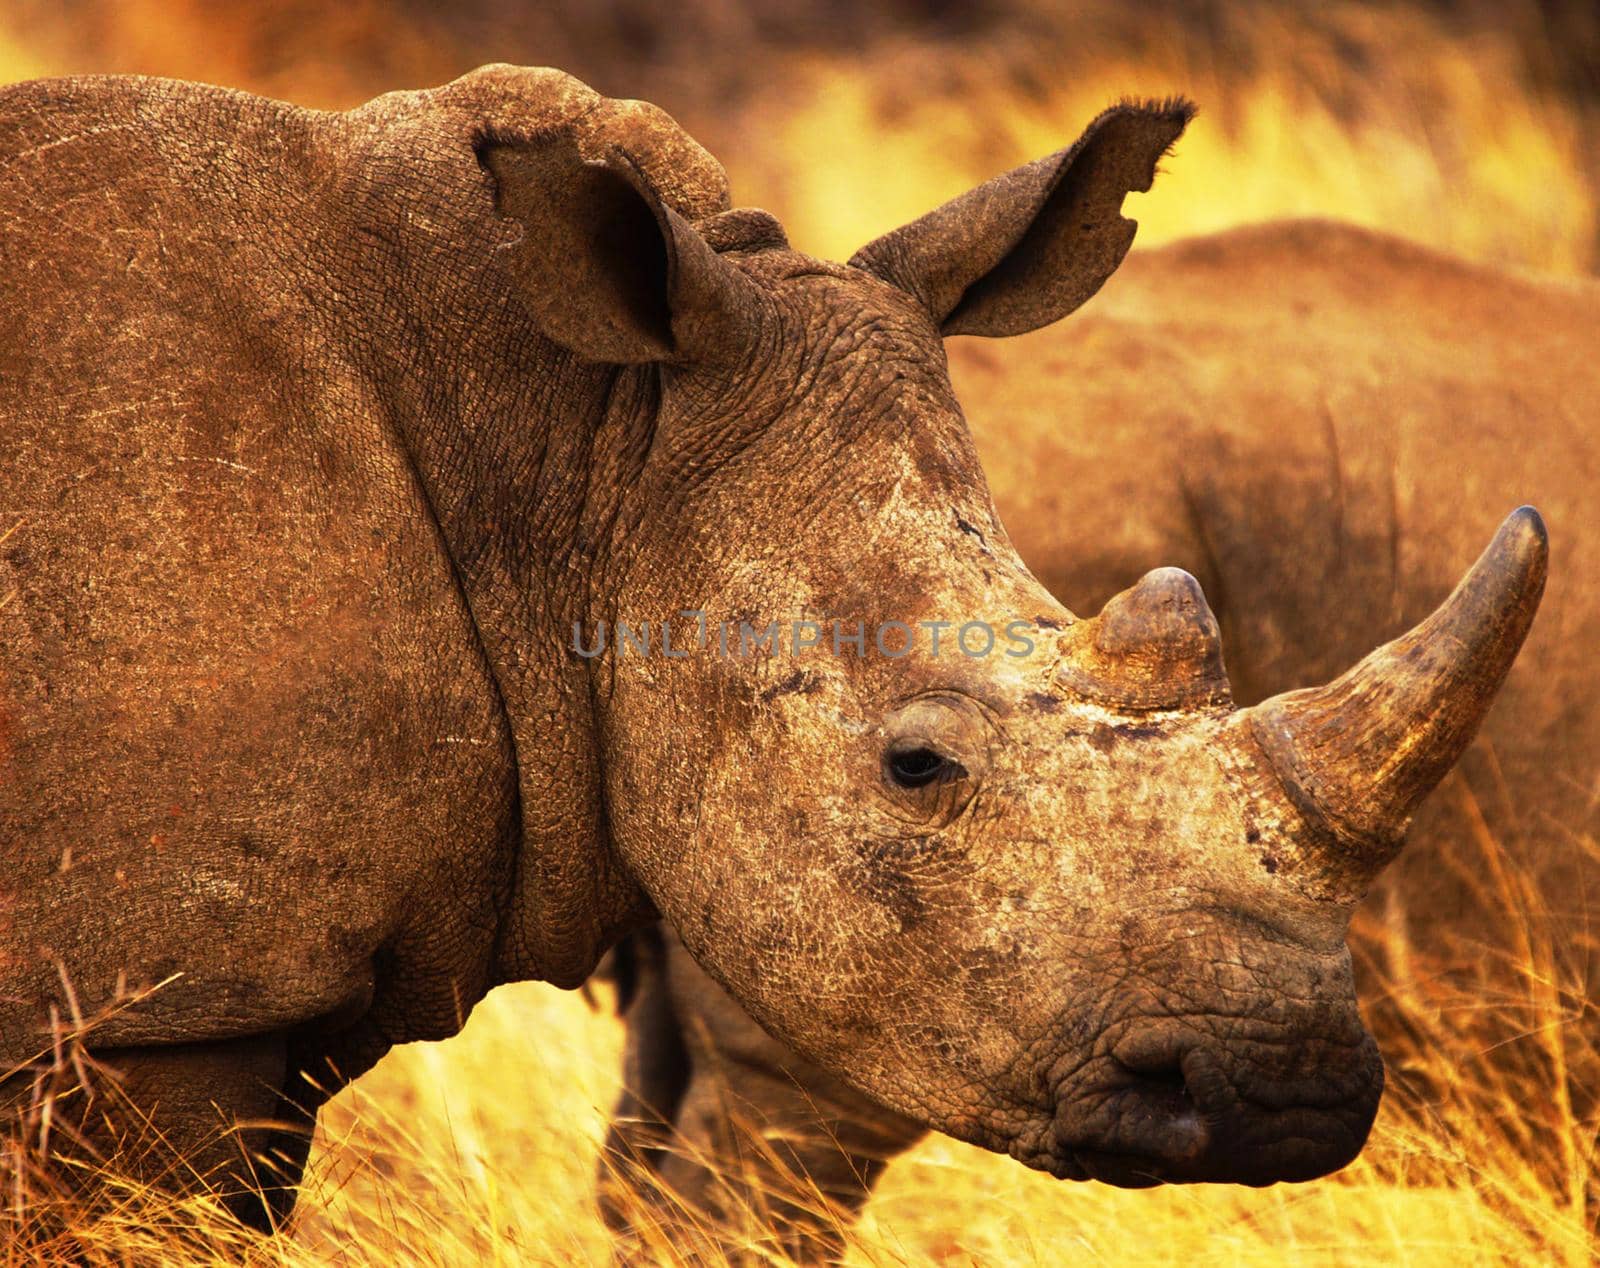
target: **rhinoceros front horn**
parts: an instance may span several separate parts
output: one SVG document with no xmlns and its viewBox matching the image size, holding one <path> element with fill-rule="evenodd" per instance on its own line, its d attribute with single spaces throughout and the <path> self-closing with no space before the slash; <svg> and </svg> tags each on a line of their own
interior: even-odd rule
<svg viewBox="0 0 1600 1268">
<path fill-rule="evenodd" d="M 1522 507 L 1505 520 L 1491 544 L 1443 604 L 1419 626 L 1376 650 L 1327 686 L 1276 696 L 1249 710 L 1251 726 L 1299 809 L 1328 829 L 1366 882 L 1397 853 L 1412 813 L 1464 752 L 1498 691 L 1530 627 L 1543 591 L 1548 560 L 1544 523 L 1532 507 Z"/>
</svg>

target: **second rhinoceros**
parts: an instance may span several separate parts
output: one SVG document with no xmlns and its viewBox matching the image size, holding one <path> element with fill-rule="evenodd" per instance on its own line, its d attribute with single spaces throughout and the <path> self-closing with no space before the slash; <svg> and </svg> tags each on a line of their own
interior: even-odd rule
<svg viewBox="0 0 1600 1268">
<path fill-rule="evenodd" d="M 0 93 L 0 418 L 0 737 L 0 1058 L 25 1066 L 69 1017 L 98 1022 L 66 1036 L 123 1077 L 75 1126 L 106 1153 L 147 1117 L 186 1162 L 160 1176 L 206 1176 L 248 1217 L 267 1222 L 290 1201 L 319 1099 L 399 1041 L 448 1035 L 489 985 L 514 978 L 578 985 L 619 935 L 661 913 L 704 969 L 773 1034 L 890 1108 L 1056 1175 L 1122 1183 L 1303 1180 L 1344 1164 L 1361 1148 L 1381 1092 L 1382 1064 L 1357 1012 L 1344 931 L 1351 908 L 1400 845 L 1409 814 L 1466 745 L 1531 623 L 1546 570 L 1541 522 L 1519 511 L 1440 611 L 1329 684 L 1233 708 L 1214 622 L 1192 577 L 1163 569 L 1080 621 L 1026 572 L 1000 526 L 944 366 L 944 335 L 1010 335 L 1051 322 L 1089 297 L 1124 256 L 1134 229 L 1118 212 L 1189 118 L 1181 102 L 1113 107 L 1071 148 L 1009 173 L 832 265 L 792 250 L 771 216 L 730 208 L 721 169 L 658 110 L 601 98 L 561 74 L 502 68 L 329 115 L 194 85 L 107 78 L 25 84 Z M 828 631 L 822 645 L 730 653 L 695 632 L 801 623 Z M 943 622 L 960 641 L 936 655 L 922 632 Z M 283 1175 L 264 1190 L 257 1162 L 276 1154 Z M 51 1142 L 85 1100 L 63 1097 Z M 632 635 L 587 655 L 600 627 Z M 6 1090 L 30 1104 L 28 1068 Z"/>
</svg>

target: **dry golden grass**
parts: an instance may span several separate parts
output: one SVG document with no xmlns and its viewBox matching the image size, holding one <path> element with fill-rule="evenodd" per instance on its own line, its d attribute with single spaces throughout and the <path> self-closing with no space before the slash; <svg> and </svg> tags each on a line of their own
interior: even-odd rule
<svg viewBox="0 0 1600 1268">
<path fill-rule="evenodd" d="M 1065 1262 L 1208 1264 L 1588 1264 L 1598 1257 L 1591 1207 L 1600 1188 L 1594 1108 L 1581 1115 L 1568 1093 L 1593 1086 L 1600 1064 L 1600 1017 L 1563 959 L 1519 864 L 1483 833 L 1445 849 L 1439 863 L 1476 876 L 1492 914 L 1482 944 L 1462 943 L 1501 994 L 1420 973 L 1414 956 L 1365 913 L 1356 932 L 1367 959 L 1391 966 L 1363 1002 L 1390 1033 L 1405 1032 L 1406 1067 L 1396 1075 L 1364 1156 L 1343 1173 L 1314 1183 L 1261 1190 L 1204 1186 L 1134 1192 L 1059 1182 L 940 1136 L 892 1164 L 849 1242 L 847 1262 L 857 1265 L 1053 1265 Z M 38 1235 L 0 1251 L 0 1266 L 67 1262 L 73 1254 L 94 1265 L 219 1265 L 243 1260 L 267 1268 L 607 1264 L 613 1243 L 595 1208 L 594 1189 L 606 1114 L 618 1091 L 622 1030 L 608 1002 L 527 983 L 491 993 L 452 1041 L 400 1047 L 324 1108 L 301 1202 L 289 1232 L 273 1239 L 249 1234 L 203 1198 L 177 1201 L 112 1177 L 110 1213 L 90 1221 L 67 1200 L 10 1176 L 4 1210 Z M 693 1227 L 663 1232 L 643 1204 L 635 1212 L 639 1243 L 652 1263 L 723 1262 Z M 746 1210 L 735 1240 L 753 1263 L 782 1263 L 762 1209 Z M 45 1061 L 69 1085 L 75 1071 L 70 1043 Z M 1572 842 L 1600 867 L 1600 846 L 1588 839 Z M 67 1230 L 51 1232 L 50 1214 L 63 1215 Z M 1456 780 L 1444 795 L 1471 797 Z"/>
<path fill-rule="evenodd" d="M 1460 1083 L 1480 1054 L 1464 1050 L 1459 1020 L 1427 990 L 1398 1002 L 1428 1041 L 1429 1078 L 1452 1089 L 1434 1110 L 1408 1114 L 1390 1097 L 1364 1157 L 1340 1175 L 1310 1184 L 1269 1188 L 1197 1187 L 1134 1192 L 1061 1183 L 944 1138 L 931 1139 L 891 1167 L 850 1242 L 848 1262 L 860 1265 L 1054 1265 L 1065 1261 L 1209 1264 L 1584 1264 L 1600 1249 L 1589 1232 L 1584 1193 L 1594 1180 L 1594 1122 L 1580 1122 L 1555 1089 Z M 0 1265 L 64 1262 L 73 1253 L 93 1264 L 219 1265 L 244 1259 L 267 1268 L 608 1263 L 611 1241 L 592 1204 L 605 1111 L 616 1094 L 621 1028 L 609 1009 L 589 1007 L 580 996 L 530 984 L 499 989 L 480 1005 L 455 1040 L 401 1047 L 324 1109 L 307 1184 L 291 1232 L 273 1239 L 247 1234 L 206 1200 L 174 1201 L 122 1181 L 112 1187 L 113 1211 L 94 1222 L 78 1218 L 70 1236 L 0 1252 Z M 1548 989 L 1552 969 L 1531 944 L 1523 948 L 1530 1018 L 1543 1043 L 1589 1063 L 1595 1022 Z M 642 1242 L 659 1262 L 676 1263 L 693 1240 L 652 1231 L 641 1212 Z M 768 1239 L 755 1214 L 742 1232 L 756 1262 L 782 1262 L 759 1247 Z"/>
</svg>

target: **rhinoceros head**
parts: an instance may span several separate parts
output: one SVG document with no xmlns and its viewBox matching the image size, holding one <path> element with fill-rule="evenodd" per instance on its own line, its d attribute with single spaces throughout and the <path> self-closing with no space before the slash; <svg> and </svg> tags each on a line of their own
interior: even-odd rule
<svg viewBox="0 0 1600 1268">
<path fill-rule="evenodd" d="M 486 155 L 509 213 L 529 225 L 526 255 L 548 335 L 591 359 L 647 366 L 613 390 L 606 478 L 627 488 L 607 516 L 584 637 L 600 733 L 607 817 L 615 854 L 710 972 L 772 1032 L 897 1110 L 1056 1174 L 1124 1183 L 1306 1179 L 1345 1164 L 1365 1141 L 1382 1087 L 1382 1064 L 1357 1012 L 1344 930 L 1353 906 L 1400 843 L 1411 812 L 1467 745 L 1529 627 L 1543 583 L 1545 547 L 1537 515 L 1519 511 L 1439 612 L 1332 683 L 1239 710 L 1231 703 L 1216 623 L 1195 580 L 1178 570 L 1154 571 L 1087 621 L 1072 616 L 1027 573 L 998 522 L 944 367 L 942 335 L 1023 333 L 1071 311 L 1116 268 L 1134 233 L 1119 211 L 1125 192 L 1143 188 L 1189 112 L 1173 104 L 1108 111 L 1072 149 L 1006 175 L 867 247 L 844 267 L 795 254 L 761 212 L 729 212 L 688 224 L 624 153 L 584 160 L 561 145 Z"/>
</svg>

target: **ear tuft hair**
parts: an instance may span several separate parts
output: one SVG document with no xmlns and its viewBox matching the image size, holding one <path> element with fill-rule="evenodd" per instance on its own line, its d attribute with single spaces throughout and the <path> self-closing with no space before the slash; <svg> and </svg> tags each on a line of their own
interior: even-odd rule
<svg viewBox="0 0 1600 1268">
<path fill-rule="evenodd" d="M 1072 147 L 998 177 L 861 249 L 850 262 L 911 293 L 923 303 L 945 334 L 1013 335 L 1040 327 L 1069 313 L 1091 297 L 1118 266 L 1132 241 L 1136 225 L 1120 213 L 1126 193 L 1150 189 L 1158 165 L 1196 112 L 1190 101 L 1176 97 L 1158 101 L 1120 103 L 1099 114 Z"/>
</svg>

